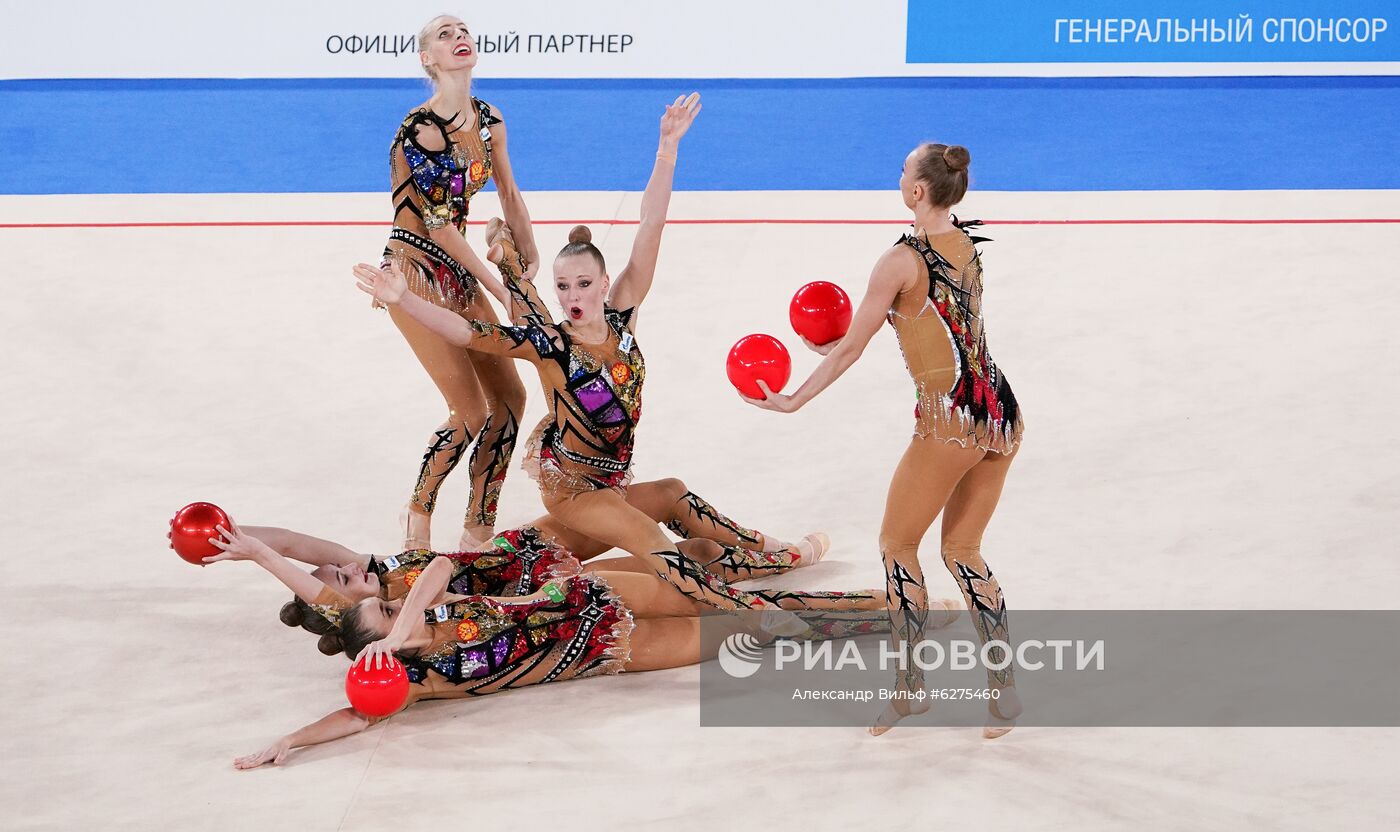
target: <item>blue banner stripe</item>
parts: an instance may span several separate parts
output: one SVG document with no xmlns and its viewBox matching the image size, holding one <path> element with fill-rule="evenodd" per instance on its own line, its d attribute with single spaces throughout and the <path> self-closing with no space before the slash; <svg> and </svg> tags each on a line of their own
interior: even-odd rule
<svg viewBox="0 0 1400 832">
<path fill-rule="evenodd" d="M 1395 0 L 1236 0 L 1226 4 L 1215 0 L 1002 0 L 970 6 L 938 0 L 908 0 L 906 59 L 907 63 L 1051 63 L 1074 62 L 1168 63 L 1183 62 L 1400 62 L 1400 15 Z"/>
<path fill-rule="evenodd" d="M 973 153 L 974 187 L 1001 190 L 1151 190 L 1400 188 L 1400 77 L 1256 78 L 701 80 L 481 80 L 475 92 L 503 109 L 509 126 L 511 155 L 522 188 L 543 190 L 640 190 L 650 169 L 661 105 L 682 92 L 699 89 L 706 109 L 684 145 L 677 187 L 693 190 L 863 190 L 894 188 L 902 158 L 918 142 L 931 139 L 965 144 Z M 427 98 L 426 86 L 410 79 L 285 80 L 0 81 L 0 193 L 293 192 L 368 192 L 388 188 L 388 143 L 404 112 Z"/>
</svg>

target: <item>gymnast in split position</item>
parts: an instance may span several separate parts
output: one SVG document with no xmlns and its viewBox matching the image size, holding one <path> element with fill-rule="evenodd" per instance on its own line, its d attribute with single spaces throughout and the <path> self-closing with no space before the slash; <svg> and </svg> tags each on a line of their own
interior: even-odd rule
<svg viewBox="0 0 1400 832">
<path fill-rule="evenodd" d="M 418 35 L 419 58 L 434 87 L 430 100 L 407 115 L 395 134 L 390 151 L 394 224 L 384 255 L 407 280 L 410 291 L 426 302 L 472 319 L 494 321 L 496 316 L 481 291 L 482 286 L 505 302 L 505 290 L 465 239 L 470 199 L 494 178 L 503 213 L 518 235 L 530 275 L 539 264 L 528 211 L 513 177 L 507 150 L 506 127 L 499 109 L 471 95 L 472 75 L 478 59 L 473 38 L 461 19 L 441 15 L 425 25 Z M 518 436 L 518 421 L 525 404 L 525 389 L 512 363 L 496 355 L 459 350 L 395 307 L 389 314 L 447 403 L 448 419 L 432 432 L 405 515 L 405 549 L 429 549 L 431 519 L 442 482 L 470 452 L 471 490 L 459 549 L 471 549 L 493 536 L 498 498 Z"/>
<path fill-rule="evenodd" d="M 1024 430 L 1020 408 L 1009 384 L 989 355 L 982 311 L 982 269 L 976 243 L 984 241 L 965 230 L 981 223 L 959 221 L 949 213 L 967 192 L 970 155 L 962 146 L 923 144 L 906 156 L 899 185 L 905 206 L 913 212 L 914 233 L 904 235 L 876 262 L 866 293 L 844 338 L 816 349 L 827 356 L 792 395 L 778 395 L 759 382 L 767 398 L 745 400 L 764 409 L 791 414 L 809 402 L 852 367 L 884 320 L 892 324 L 916 389 L 915 434 L 896 469 L 889 488 L 880 541 L 894 632 L 908 650 L 920 639 L 928 612 L 928 595 L 916 549 L 935 518 L 942 514 L 941 551 L 943 563 L 960 587 L 981 642 L 994 639 L 1010 643 L 1004 593 L 980 552 L 981 539 L 996 507 Z M 909 661 L 897 680 L 896 694 L 870 731 L 878 737 L 907 715 L 927 710 L 927 701 L 909 697 L 924 690 L 923 672 Z M 989 719 L 983 735 L 992 739 L 1010 731 L 1021 709 L 1010 667 L 989 673 L 989 684 L 1001 697 L 989 701 Z"/>
<path fill-rule="evenodd" d="M 676 548 L 652 519 L 625 500 L 646 367 L 635 335 L 640 307 L 652 284 L 667 212 L 680 142 L 701 109 L 698 93 L 668 105 L 661 119 L 659 149 L 641 204 L 641 218 L 629 261 L 613 282 L 587 228 L 576 227 L 554 263 L 554 287 L 566 320 L 556 323 L 526 275 L 506 278 L 513 302 L 522 306 L 524 325 L 501 326 L 487 320 L 466 320 L 409 292 L 407 281 L 394 262 L 381 269 L 363 263 L 355 267 L 359 288 L 454 346 L 533 363 L 539 375 L 550 412 L 531 437 L 525 463 L 539 484 L 546 511 L 565 525 L 595 540 L 626 551 L 692 599 L 722 610 L 771 609 L 770 602 L 723 582 Z M 763 618 L 775 635 L 795 635 L 806 629 L 798 618 L 776 615 Z M 506 275 L 511 264 L 501 259 Z"/>
</svg>

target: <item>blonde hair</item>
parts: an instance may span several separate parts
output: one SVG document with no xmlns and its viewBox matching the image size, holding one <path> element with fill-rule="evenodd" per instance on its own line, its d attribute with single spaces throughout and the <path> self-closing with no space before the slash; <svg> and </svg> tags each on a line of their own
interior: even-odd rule
<svg viewBox="0 0 1400 832">
<path fill-rule="evenodd" d="M 434 30 L 438 27 L 438 23 L 445 18 L 456 20 L 460 20 L 452 15 L 444 13 L 436 16 L 421 28 L 417 37 L 417 43 L 420 56 L 426 51 L 429 40 Z M 429 79 L 435 83 L 438 78 L 436 70 L 431 65 L 423 64 L 423 68 Z"/>
</svg>

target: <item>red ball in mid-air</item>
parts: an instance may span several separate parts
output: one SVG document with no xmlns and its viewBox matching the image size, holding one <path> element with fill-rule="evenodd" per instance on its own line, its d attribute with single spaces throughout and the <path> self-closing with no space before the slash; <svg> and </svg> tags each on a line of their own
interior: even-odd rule
<svg viewBox="0 0 1400 832">
<path fill-rule="evenodd" d="M 790 305 L 790 321 L 796 332 L 815 344 L 823 345 L 842 338 L 848 330 L 852 317 L 852 307 L 848 295 L 836 284 L 825 281 L 814 281 L 803 286 L 795 294 Z"/>
<path fill-rule="evenodd" d="M 403 706 L 408 697 L 410 683 L 404 666 L 397 659 L 389 658 L 389 664 L 377 668 L 367 667 L 363 661 L 355 661 L 346 675 L 345 690 L 351 706 L 359 713 L 373 717 L 381 717 L 393 714 Z"/>
<path fill-rule="evenodd" d="M 728 379 L 745 396 L 757 399 L 766 398 L 756 381 L 762 379 L 773 392 L 780 392 L 791 376 L 791 358 L 783 344 L 774 337 L 764 334 L 751 334 L 740 339 L 732 348 L 727 356 L 726 367 Z"/>
<path fill-rule="evenodd" d="M 206 502 L 194 502 L 180 509 L 171 520 L 169 536 L 172 547 L 183 560 L 203 566 L 203 558 L 218 554 L 221 550 L 209 542 L 210 538 L 219 537 L 218 525 L 228 529 L 231 525 L 229 516 L 216 505 Z"/>
</svg>

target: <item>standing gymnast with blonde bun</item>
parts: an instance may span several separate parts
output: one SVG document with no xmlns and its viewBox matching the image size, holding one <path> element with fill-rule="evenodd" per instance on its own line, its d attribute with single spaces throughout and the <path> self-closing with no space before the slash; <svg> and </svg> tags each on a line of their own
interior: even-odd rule
<svg viewBox="0 0 1400 832">
<path fill-rule="evenodd" d="M 869 341 L 887 319 L 894 329 L 917 393 L 915 434 L 890 483 L 879 545 L 887 576 L 886 592 L 895 632 L 907 651 L 921 638 L 928 612 L 928 595 L 917 553 L 919 543 L 936 517 L 943 514 L 941 558 L 961 590 L 981 641 L 1010 641 L 1002 588 L 982 557 L 979 547 L 1022 437 L 1021 411 L 1010 386 L 988 353 L 982 313 L 982 268 L 975 244 L 984 240 L 965 231 L 979 222 L 960 223 L 949 212 L 967 193 L 970 153 L 961 146 L 925 143 L 906 156 L 899 185 L 904 203 L 913 213 L 914 234 L 906 234 L 877 261 L 864 297 L 844 338 L 816 349 L 827 356 L 793 395 L 774 394 L 760 381 L 766 399 L 745 399 L 757 407 L 784 413 L 795 412 L 832 384 L 859 359 Z M 895 696 L 870 731 L 879 736 L 908 714 L 927 710 L 922 672 L 910 661 L 898 679 Z M 990 714 L 984 737 L 996 738 L 1011 730 L 1020 711 L 1010 668 L 989 672 Z M 990 657 L 999 664 L 998 647 Z"/>
</svg>

